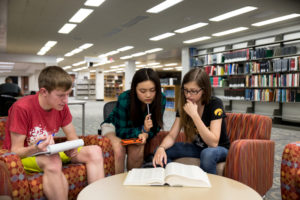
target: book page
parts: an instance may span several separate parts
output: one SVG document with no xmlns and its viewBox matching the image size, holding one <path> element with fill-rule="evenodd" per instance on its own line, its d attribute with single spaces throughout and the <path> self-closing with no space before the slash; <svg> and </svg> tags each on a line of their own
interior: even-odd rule
<svg viewBox="0 0 300 200">
<path fill-rule="evenodd" d="M 54 144 L 47 146 L 47 151 L 43 152 L 39 152 L 32 155 L 33 156 L 45 154 L 54 154 L 60 152 L 66 151 L 68 150 L 77 148 L 84 145 L 84 141 L 81 139 L 76 139 L 78 140 L 73 140 L 60 143 Z"/>
<path fill-rule="evenodd" d="M 134 168 L 128 172 L 127 176 L 123 184 L 126 185 L 163 185 L 164 183 L 164 175 L 165 173 L 163 168 Z"/>
<path fill-rule="evenodd" d="M 172 162 L 172 163 L 167 164 L 165 171 L 166 182 L 171 185 L 185 186 L 202 187 L 211 187 L 210 182 L 206 173 L 199 167 L 198 166 L 181 164 L 181 163 Z"/>
</svg>

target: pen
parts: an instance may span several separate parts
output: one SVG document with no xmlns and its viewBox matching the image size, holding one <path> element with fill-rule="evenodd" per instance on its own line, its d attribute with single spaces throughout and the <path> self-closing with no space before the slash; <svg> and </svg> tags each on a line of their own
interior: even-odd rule
<svg viewBox="0 0 300 200">
<path fill-rule="evenodd" d="M 40 140 L 36 143 L 36 147 L 37 146 L 44 140 Z M 52 133 L 53 138 L 55 135 L 55 133 Z"/>
<path fill-rule="evenodd" d="M 147 108 L 148 116 L 150 113 L 149 108 L 149 104 L 147 104 Z"/>
</svg>

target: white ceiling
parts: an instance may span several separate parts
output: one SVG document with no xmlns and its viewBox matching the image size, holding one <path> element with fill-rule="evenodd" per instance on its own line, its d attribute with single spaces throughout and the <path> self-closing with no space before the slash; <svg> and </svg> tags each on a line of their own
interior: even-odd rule
<svg viewBox="0 0 300 200">
<path fill-rule="evenodd" d="M 51 50 L 47 52 L 46 56 L 53 56 L 62 57 L 68 52 L 80 46 L 85 43 L 93 43 L 94 46 L 71 57 L 66 57 L 59 65 L 63 67 L 83 60 L 85 56 L 95 57 L 101 54 L 129 45 L 135 48 L 112 56 L 116 63 L 104 65 L 100 68 L 107 68 L 112 65 L 121 64 L 125 61 L 118 59 L 123 56 L 155 48 L 162 48 L 165 50 L 153 54 L 149 54 L 136 58 L 137 61 L 148 62 L 157 61 L 163 63 L 167 63 L 176 61 L 180 63 L 181 48 L 194 45 L 206 44 L 249 35 L 257 33 L 300 24 L 300 17 L 271 25 L 260 27 L 251 26 L 251 24 L 257 22 L 293 13 L 300 13 L 300 0 L 186 0 L 158 14 L 150 14 L 145 11 L 162 2 L 162 0 L 106 0 L 99 8 L 87 7 L 95 10 L 69 34 L 59 34 L 58 30 L 77 12 L 79 8 L 87 8 L 84 4 L 86 0 L 8 0 L 7 25 L 7 40 L 6 53 L 13 54 L 28 54 L 35 55 L 47 41 L 54 40 L 58 42 Z M 210 36 L 214 33 L 240 26 L 250 27 L 248 30 L 228 36 L 218 37 L 212 37 L 212 39 L 189 45 L 183 44 L 183 41 L 202 36 Z M 150 41 L 149 38 L 187 26 L 199 22 L 203 22 L 210 23 L 206 26 L 183 34 L 178 33 L 174 36 L 160 41 Z M 208 19 L 233 10 L 238 9 L 245 6 L 254 6 L 259 8 L 257 10 L 226 20 L 219 22 L 211 22 Z"/>
</svg>

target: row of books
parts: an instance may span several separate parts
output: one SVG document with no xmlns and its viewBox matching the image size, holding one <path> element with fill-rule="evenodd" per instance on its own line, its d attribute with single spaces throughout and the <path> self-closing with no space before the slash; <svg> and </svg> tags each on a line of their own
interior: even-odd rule
<svg viewBox="0 0 300 200">
<path fill-rule="evenodd" d="M 297 59 L 297 57 L 290 58 L 278 59 L 274 59 L 273 62 L 273 71 L 276 72 L 282 72 L 291 71 L 295 71 L 299 70 L 300 60 L 300 55 Z"/>
<path fill-rule="evenodd" d="M 300 102 L 300 90 L 292 89 L 246 89 L 245 92 L 245 98 L 246 100 L 259 101 L 280 102 Z"/>
<path fill-rule="evenodd" d="M 224 90 L 224 94 L 225 98 L 230 99 L 244 100 L 245 98 L 245 90 L 244 88 L 234 89 L 228 89 L 230 88 Z"/>
<path fill-rule="evenodd" d="M 167 97 L 171 98 L 175 98 L 175 90 L 165 90 L 164 92 L 166 96 Z"/>
<path fill-rule="evenodd" d="M 299 78 L 300 78 L 300 74 L 298 73 L 291 73 L 289 74 L 279 74 L 259 75 L 247 75 L 245 79 L 245 83 L 246 87 L 299 87 L 300 83 Z"/>
<path fill-rule="evenodd" d="M 165 108 L 174 109 L 175 109 L 175 102 L 173 101 L 166 101 L 166 104 Z"/>
<path fill-rule="evenodd" d="M 221 87 L 228 86 L 227 79 L 226 79 L 222 77 L 210 77 L 210 80 L 212 87 Z"/>
</svg>

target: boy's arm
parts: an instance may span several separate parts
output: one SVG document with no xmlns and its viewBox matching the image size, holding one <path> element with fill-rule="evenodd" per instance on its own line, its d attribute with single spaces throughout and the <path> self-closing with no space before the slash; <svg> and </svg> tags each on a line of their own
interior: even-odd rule
<svg viewBox="0 0 300 200">
<path fill-rule="evenodd" d="M 67 125 L 63 127 L 62 128 L 62 129 L 65 134 L 67 138 L 67 140 L 73 140 L 78 139 L 78 137 L 76 133 L 75 127 L 73 126 L 72 122 Z"/>
<path fill-rule="evenodd" d="M 24 158 L 30 156 L 35 153 L 42 151 L 45 151 L 50 142 L 52 136 L 47 138 L 45 137 L 38 138 L 44 141 L 37 146 L 38 145 L 34 144 L 26 147 L 24 147 L 24 142 L 27 136 L 13 132 L 10 133 L 11 137 L 11 151 L 17 154 L 19 157 Z"/>
</svg>

